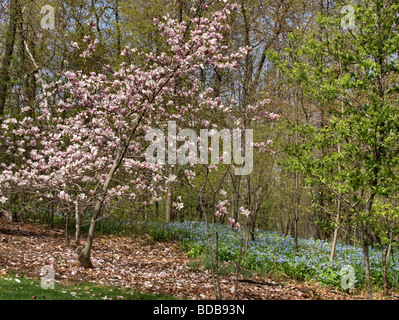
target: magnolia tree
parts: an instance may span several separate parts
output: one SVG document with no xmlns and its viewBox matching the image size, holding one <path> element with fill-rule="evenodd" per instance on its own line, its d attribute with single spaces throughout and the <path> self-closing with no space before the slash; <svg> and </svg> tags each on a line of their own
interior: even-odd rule
<svg viewBox="0 0 399 320">
<path fill-rule="evenodd" d="M 201 4 L 199 8 L 192 8 L 196 13 L 190 22 L 179 22 L 165 17 L 163 21 L 154 20 L 170 49 L 158 55 L 141 53 L 147 62 L 141 66 L 134 64 L 135 49 L 126 48 L 122 53 L 126 60 L 116 72 L 83 74 L 79 71 L 69 71 L 55 83 L 49 85 L 43 84 L 43 99 L 35 119 L 29 117 L 28 110 L 23 110 L 22 118 L 6 117 L 3 122 L 2 148 L 16 160 L 1 164 L 0 186 L 3 200 L 10 194 L 16 192 L 33 192 L 39 198 L 54 197 L 67 203 L 78 204 L 78 208 L 90 207 L 92 212 L 89 231 L 85 245 L 77 254 L 82 267 L 92 267 L 90 256 L 97 221 L 110 205 L 114 204 L 122 197 L 136 198 L 138 193 L 145 189 L 156 197 L 161 189 L 159 182 L 163 165 L 146 161 L 145 152 L 149 142 L 145 140 L 146 132 L 153 127 L 164 128 L 170 120 L 176 120 L 176 115 L 184 119 L 198 120 L 205 110 L 227 109 L 221 99 L 212 95 L 211 90 L 204 89 L 198 78 L 198 72 L 207 68 L 218 69 L 233 69 L 238 67 L 238 62 L 250 49 L 245 47 L 233 52 L 222 43 L 223 32 L 229 28 L 226 22 L 228 15 L 239 7 L 235 4 L 228 4 L 209 18 L 202 17 L 207 5 Z M 86 36 L 87 47 L 82 53 L 82 59 L 90 57 L 95 49 L 96 42 Z M 54 106 L 48 101 L 50 96 L 57 96 L 57 102 Z M 77 44 L 73 43 L 75 49 L 80 50 Z M 126 174 L 133 178 L 125 179 Z"/>
</svg>

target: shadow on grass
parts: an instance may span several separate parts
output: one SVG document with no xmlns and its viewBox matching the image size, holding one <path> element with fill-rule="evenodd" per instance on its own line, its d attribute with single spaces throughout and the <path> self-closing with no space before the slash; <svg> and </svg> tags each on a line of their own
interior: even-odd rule
<svg viewBox="0 0 399 320">
<path fill-rule="evenodd" d="M 136 292 L 129 289 L 95 285 L 91 283 L 69 284 L 61 284 L 55 283 L 54 289 L 43 289 L 41 285 L 41 281 L 16 274 L 9 274 L 0 276 L 0 300 L 177 300 L 172 296 L 161 294 L 149 294 Z"/>
</svg>

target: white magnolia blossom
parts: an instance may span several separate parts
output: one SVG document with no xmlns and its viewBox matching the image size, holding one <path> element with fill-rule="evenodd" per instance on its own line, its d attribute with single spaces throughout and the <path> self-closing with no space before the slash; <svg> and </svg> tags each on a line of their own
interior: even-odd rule
<svg viewBox="0 0 399 320">
<path fill-rule="evenodd" d="M 163 177 L 166 179 L 166 183 L 172 183 L 176 181 L 177 180 L 177 176 L 173 174 L 172 174 L 168 177 Z"/>
<path fill-rule="evenodd" d="M 250 211 L 249 210 L 244 208 L 245 207 L 240 207 L 240 213 L 246 216 L 247 218 L 250 214 Z"/>
<path fill-rule="evenodd" d="M 172 204 L 173 206 L 174 207 L 178 210 L 180 210 L 184 208 L 184 204 L 180 202 L 176 203 L 175 202 Z"/>
</svg>

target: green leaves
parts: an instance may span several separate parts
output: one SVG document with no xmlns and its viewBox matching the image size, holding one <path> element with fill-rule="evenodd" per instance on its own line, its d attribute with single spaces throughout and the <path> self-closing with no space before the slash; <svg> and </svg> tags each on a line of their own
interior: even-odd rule
<svg viewBox="0 0 399 320">
<path fill-rule="evenodd" d="M 398 30 L 398 5 L 391 2 L 378 3 L 367 0 L 354 6 L 356 28 L 351 31 L 343 31 L 340 27 L 341 16 L 329 13 L 319 17 L 313 30 L 304 36 L 299 33 L 293 33 L 288 38 L 290 44 L 282 56 L 270 55 L 271 59 L 287 78 L 287 82 L 299 87 L 303 95 L 302 99 L 308 101 L 306 117 L 286 122 L 283 130 L 287 138 L 284 150 L 289 157 L 284 163 L 289 170 L 300 172 L 306 176 L 305 183 L 319 194 L 321 189 L 325 198 L 331 198 L 331 204 L 326 201 L 319 205 L 334 214 L 338 209 L 332 201 L 341 200 L 340 213 L 342 222 L 349 223 L 353 226 L 365 226 L 377 234 L 393 232 L 395 224 L 396 214 L 391 207 L 398 192 L 399 117 L 398 98 L 399 68 L 397 56 L 399 51 Z"/>
</svg>

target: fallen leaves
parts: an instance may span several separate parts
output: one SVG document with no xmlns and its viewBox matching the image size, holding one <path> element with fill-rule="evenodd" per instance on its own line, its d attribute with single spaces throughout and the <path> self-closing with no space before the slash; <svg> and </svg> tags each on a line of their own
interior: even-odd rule
<svg viewBox="0 0 399 320">
<path fill-rule="evenodd" d="M 36 278 L 40 276 L 40 271 L 43 266 L 53 264 L 56 282 L 70 281 L 77 282 L 92 282 L 98 284 L 129 288 L 144 293 L 155 293 L 159 292 L 186 299 L 214 299 L 212 279 L 209 271 L 190 268 L 190 259 L 181 251 L 175 243 L 159 242 L 153 242 L 146 238 L 114 237 L 97 237 L 92 252 L 92 261 L 95 267 L 90 269 L 84 269 L 77 263 L 75 248 L 66 245 L 64 237 L 61 232 L 50 232 L 41 226 L 1 221 L 0 230 L 1 239 L 0 244 L 0 274 L 5 274 L 10 271 L 22 272 Z M 364 294 L 353 294 L 349 295 L 329 288 L 292 280 L 281 281 L 277 283 L 264 277 L 256 277 L 249 279 L 240 278 L 237 299 L 309 300 L 320 299 L 338 300 L 343 299 L 364 299 Z M 235 276 L 222 276 L 221 281 L 221 288 L 225 298 L 230 300 L 233 296 L 235 281 Z"/>
</svg>

